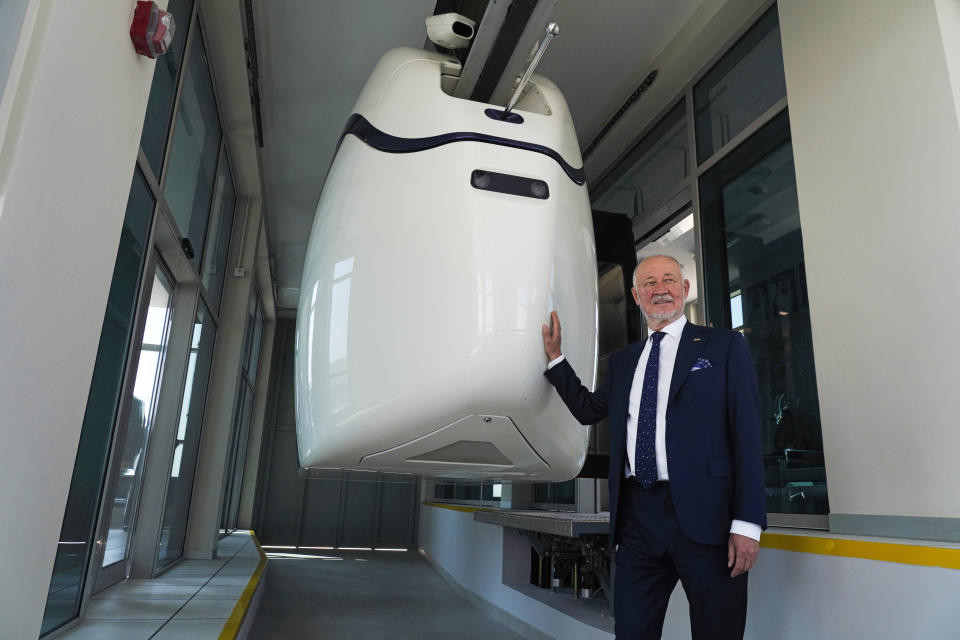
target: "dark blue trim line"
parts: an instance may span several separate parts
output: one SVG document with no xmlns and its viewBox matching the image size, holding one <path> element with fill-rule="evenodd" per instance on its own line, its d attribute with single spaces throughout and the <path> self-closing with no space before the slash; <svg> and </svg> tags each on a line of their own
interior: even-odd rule
<svg viewBox="0 0 960 640">
<path fill-rule="evenodd" d="M 403 138 L 391 135 L 379 130 L 360 114 L 352 114 L 348 120 L 337 146 L 339 146 L 345 136 L 351 134 L 370 146 L 378 150 L 391 153 L 409 153 L 427 150 L 451 143 L 467 141 L 480 142 L 510 147 L 544 154 L 556 161 L 572 181 L 578 185 L 585 184 L 585 173 L 583 168 L 574 168 L 556 151 L 546 146 L 474 132 L 456 132 L 421 138 Z"/>
</svg>

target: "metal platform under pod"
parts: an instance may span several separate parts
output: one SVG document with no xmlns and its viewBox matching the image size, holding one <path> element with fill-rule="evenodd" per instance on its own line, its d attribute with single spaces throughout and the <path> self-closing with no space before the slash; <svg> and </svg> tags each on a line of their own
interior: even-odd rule
<svg viewBox="0 0 960 640">
<path fill-rule="evenodd" d="M 531 576 L 531 583 L 557 594 L 565 585 L 572 587 L 574 600 L 592 599 L 603 593 L 608 603 L 610 615 L 613 615 L 612 566 L 609 545 L 609 513 L 586 513 L 547 511 L 528 511 L 501 509 L 486 509 L 474 511 L 474 520 L 519 531 L 536 552 L 538 563 L 535 574 Z"/>
<path fill-rule="evenodd" d="M 609 512 L 597 513 L 556 512 L 548 511 L 525 511 L 498 509 L 474 511 L 474 521 L 528 531 L 572 538 L 576 538 L 585 535 L 603 535 L 609 533 Z"/>
</svg>

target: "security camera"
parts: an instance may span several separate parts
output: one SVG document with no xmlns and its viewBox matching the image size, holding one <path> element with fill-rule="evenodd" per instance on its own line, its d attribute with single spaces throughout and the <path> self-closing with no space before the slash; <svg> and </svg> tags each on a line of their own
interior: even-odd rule
<svg viewBox="0 0 960 640">
<path fill-rule="evenodd" d="M 475 22 L 465 16 L 455 13 L 448 13 L 427 17 L 425 21 L 428 37 L 434 44 L 447 49 L 460 49 L 468 47 L 474 34 Z"/>
</svg>

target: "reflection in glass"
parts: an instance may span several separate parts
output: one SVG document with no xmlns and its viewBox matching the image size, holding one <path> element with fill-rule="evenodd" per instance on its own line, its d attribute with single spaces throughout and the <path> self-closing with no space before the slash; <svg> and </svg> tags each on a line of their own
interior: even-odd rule
<svg viewBox="0 0 960 640">
<path fill-rule="evenodd" d="M 221 152 L 209 227 L 210 231 L 203 257 L 203 266 L 201 272 L 202 283 L 208 294 L 208 298 L 218 311 L 227 264 L 230 239 L 236 204 L 236 196 L 231 175 L 230 165 L 224 145 Z"/>
<path fill-rule="evenodd" d="M 743 315 L 742 296 L 738 291 L 730 297 L 731 319 L 731 328 L 738 330 L 743 326 Z"/>
<path fill-rule="evenodd" d="M 690 287 L 686 302 L 685 313 L 689 321 L 699 324 L 700 312 L 700 288 L 697 276 L 696 236 L 694 217 L 692 213 L 680 213 L 678 217 L 672 219 L 676 222 L 656 233 L 650 241 L 640 248 L 638 252 L 638 260 L 654 255 L 666 255 L 674 257 L 681 265 L 684 278 L 689 281 Z M 646 327 L 645 319 L 642 324 Z"/>
<path fill-rule="evenodd" d="M 487 501 L 495 500 L 498 501 L 501 499 L 502 490 L 502 486 L 499 482 L 495 484 L 488 481 L 483 481 L 481 490 L 482 500 Z"/>
<path fill-rule="evenodd" d="M 145 248 L 149 234 L 155 202 L 141 172 L 137 169 L 133 178 L 120 240 L 92 379 L 69 492 L 41 629 L 43 635 L 77 616 L 83 586 L 83 578 L 92 543 L 93 529 L 117 411 L 146 254 Z"/>
<path fill-rule="evenodd" d="M 682 100 L 640 141 L 597 188 L 598 197 L 594 199 L 593 208 L 601 211 L 625 214 L 632 218 L 654 211 L 675 193 L 689 172 L 689 144 L 686 121 L 685 104 Z"/>
<path fill-rule="evenodd" d="M 209 376 L 214 346 L 216 328 L 204 303 L 199 301 L 191 342 L 191 348 L 174 449 L 174 454 L 168 482 L 160 541 L 155 569 L 159 570 L 182 556 L 199 446 Z"/>
<path fill-rule="evenodd" d="M 161 174 L 161 165 L 166 147 L 178 77 L 181 69 L 193 5 L 193 0 L 170 0 L 166 8 L 173 16 L 176 23 L 173 41 L 167 53 L 157 59 L 145 118 L 141 142 L 141 146 L 158 180 Z"/>
<path fill-rule="evenodd" d="M 821 426 L 799 212 L 791 142 L 787 136 L 788 122 L 785 113 L 757 134 L 758 139 L 770 141 L 753 149 L 753 138 L 704 176 L 701 197 L 705 235 L 704 247 L 706 263 L 723 264 L 723 257 L 715 252 L 725 250 L 726 273 L 712 285 L 722 289 L 716 294 L 729 302 L 712 307 L 715 319 L 742 332 L 750 349 L 759 382 L 768 512 L 822 514 L 829 512 Z"/>
<path fill-rule="evenodd" d="M 109 516 L 109 526 L 102 565 L 105 567 L 128 557 L 130 534 L 136 513 L 148 436 L 153 424 L 157 395 L 165 354 L 171 316 L 172 286 L 162 270 L 158 269 L 155 275 L 140 351 L 136 378 L 127 423 L 121 426 L 122 453 L 117 463 L 114 490 Z"/>
<path fill-rule="evenodd" d="M 783 60 L 777 9 L 774 5 L 757 22 L 714 66 L 693 89 L 698 161 L 702 163 L 786 95 Z"/>
<path fill-rule="evenodd" d="M 165 196 L 181 236 L 190 240 L 195 253 L 192 263 L 199 269 L 201 261 L 220 148 L 221 132 L 212 83 L 200 29 L 195 29 L 191 36 L 190 54 L 185 73 L 170 156 L 166 171 Z"/>
</svg>

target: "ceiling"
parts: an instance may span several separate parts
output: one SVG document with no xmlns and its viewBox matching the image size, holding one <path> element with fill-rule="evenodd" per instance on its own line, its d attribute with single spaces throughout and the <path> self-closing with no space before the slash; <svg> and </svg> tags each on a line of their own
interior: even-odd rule
<svg viewBox="0 0 960 640">
<path fill-rule="evenodd" d="M 310 1 L 272 0 L 268 3 L 254 3 L 264 142 L 261 152 L 264 197 L 277 285 L 278 306 L 282 309 L 296 308 L 306 247 L 317 203 L 339 136 L 370 71 L 384 52 L 396 46 L 422 47 L 425 41 L 424 17 L 432 14 L 437 0 L 314 0 Z M 557 82 L 568 102 L 581 144 L 584 148 L 646 76 L 655 58 L 704 0 L 605 0 L 602 4 L 580 0 L 558 0 L 553 19 L 560 25 L 560 36 L 551 46 L 537 71 Z"/>
</svg>

